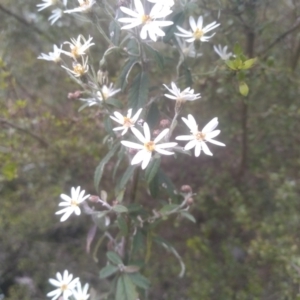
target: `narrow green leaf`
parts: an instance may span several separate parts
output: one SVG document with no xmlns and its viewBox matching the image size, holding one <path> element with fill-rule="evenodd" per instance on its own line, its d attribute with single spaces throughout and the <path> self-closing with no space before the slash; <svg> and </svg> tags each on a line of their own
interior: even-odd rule
<svg viewBox="0 0 300 300">
<path fill-rule="evenodd" d="M 123 108 L 123 104 L 120 100 L 113 98 L 109 98 L 104 102 L 107 102 L 105 103 L 121 109 Z"/>
<path fill-rule="evenodd" d="M 146 72 L 142 72 L 138 74 L 137 74 L 133 81 L 132 85 L 129 91 L 128 102 L 129 107 L 133 109 L 133 113 L 135 113 L 139 108 L 143 108 L 147 102 L 149 89 L 148 88 L 149 82 L 148 75 Z"/>
<path fill-rule="evenodd" d="M 107 133 L 109 133 L 110 136 L 114 136 L 115 134 L 113 130 L 112 121 L 111 119 L 107 114 L 104 118 L 104 126 Z"/>
<path fill-rule="evenodd" d="M 167 176 L 165 174 L 160 168 L 157 173 L 158 173 L 158 179 L 159 185 L 163 187 L 167 192 L 172 199 L 177 199 L 178 194 L 174 185 L 170 178 Z"/>
<path fill-rule="evenodd" d="M 116 252 L 108 251 L 106 254 L 107 257 L 109 261 L 110 261 L 114 264 L 116 265 L 123 264 L 123 262 L 121 258 Z"/>
<path fill-rule="evenodd" d="M 131 71 L 135 64 L 136 64 L 139 62 L 138 58 L 134 57 L 129 59 L 128 59 L 122 69 L 119 76 L 118 80 L 118 84 L 121 88 L 123 92 L 128 83 L 128 76 L 129 76 Z"/>
<path fill-rule="evenodd" d="M 180 12 L 176 14 L 172 17 L 173 24 L 172 26 L 168 26 L 165 32 L 165 35 L 163 39 L 164 42 L 167 43 L 173 38 L 174 38 L 174 32 L 177 31 L 177 25 L 182 25 L 185 19 L 185 15 L 184 12 Z"/>
<path fill-rule="evenodd" d="M 120 24 L 116 20 L 112 20 L 114 21 L 110 22 L 109 26 L 110 38 L 113 44 L 117 46 L 119 45 L 120 33 Z"/>
<path fill-rule="evenodd" d="M 120 214 L 117 219 L 117 224 L 119 228 L 122 235 L 123 236 L 127 236 L 128 234 L 128 229 L 127 222 L 123 215 Z"/>
<path fill-rule="evenodd" d="M 106 266 L 100 270 L 100 271 L 99 275 L 100 279 L 104 279 L 116 273 L 119 269 L 117 266 L 112 265 L 108 265 Z"/>
<path fill-rule="evenodd" d="M 115 300 L 137 300 L 138 298 L 138 294 L 136 290 L 136 288 L 129 276 L 130 275 L 124 274 L 123 274 L 118 278 L 117 285 L 116 296 Z"/>
<path fill-rule="evenodd" d="M 125 147 L 121 147 L 119 152 L 118 155 L 118 159 L 116 163 L 115 164 L 112 177 L 114 181 L 116 174 L 116 173 L 120 165 L 120 164 L 125 156 Z"/>
<path fill-rule="evenodd" d="M 243 96 L 247 96 L 249 92 L 249 88 L 247 84 L 243 81 L 244 82 L 239 82 L 239 90 L 240 92 Z"/>
<path fill-rule="evenodd" d="M 177 204 L 168 204 L 164 206 L 158 211 L 162 214 L 166 214 L 171 211 L 178 208 L 180 206 Z"/>
<path fill-rule="evenodd" d="M 141 230 L 139 228 L 133 238 L 132 247 L 132 253 L 133 257 L 138 251 L 144 251 L 145 245 L 145 238 Z"/>
<path fill-rule="evenodd" d="M 128 210 L 125 206 L 121 205 L 116 205 L 112 207 L 112 211 L 113 210 L 118 213 L 127 213 L 128 211 Z"/>
<path fill-rule="evenodd" d="M 104 168 L 108 161 L 113 157 L 120 145 L 119 143 L 116 143 L 112 148 L 100 162 L 95 171 L 94 178 L 94 186 L 97 191 L 98 191 L 100 182 L 103 174 Z"/>
<path fill-rule="evenodd" d="M 157 64 L 160 69 L 163 70 L 164 66 L 164 57 L 156 50 L 147 44 L 143 44 L 144 48 L 145 46 L 146 53 L 148 53 L 153 57 Z"/>
<path fill-rule="evenodd" d="M 146 169 L 145 173 L 145 177 L 148 184 L 151 182 L 159 169 L 161 160 L 160 158 L 161 157 L 152 159 L 150 163 Z"/>
<path fill-rule="evenodd" d="M 152 103 L 150 107 L 148 112 L 146 121 L 151 129 L 152 128 L 157 124 L 160 119 L 160 110 L 159 110 L 157 105 L 154 101 L 154 103 Z"/>
<path fill-rule="evenodd" d="M 129 274 L 129 276 L 133 283 L 138 287 L 146 290 L 150 288 L 150 281 L 148 279 L 138 272 L 137 273 Z"/>
<path fill-rule="evenodd" d="M 120 191 L 124 189 L 128 182 L 132 177 L 135 170 L 138 166 L 134 165 L 130 165 L 126 170 L 121 179 L 117 187 L 117 190 Z"/>
<path fill-rule="evenodd" d="M 188 212 L 186 211 L 181 211 L 181 216 L 191 221 L 191 222 L 196 223 L 196 221 L 195 217 Z"/>
<path fill-rule="evenodd" d="M 149 184 L 149 190 L 152 197 L 155 198 L 158 196 L 159 190 L 159 177 L 157 173 Z"/>
</svg>

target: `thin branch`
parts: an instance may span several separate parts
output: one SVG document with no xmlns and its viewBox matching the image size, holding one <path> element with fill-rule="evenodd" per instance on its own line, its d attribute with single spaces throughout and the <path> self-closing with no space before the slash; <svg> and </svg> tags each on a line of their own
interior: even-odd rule
<svg viewBox="0 0 300 300">
<path fill-rule="evenodd" d="M 56 43 L 55 42 L 49 35 L 42 31 L 38 28 L 36 27 L 20 16 L 16 14 L 4 7 L 0 4 L 0 11 L 9 16 L 12 17 L 20 23 L 28 27 L 32 30 L 39 34 L 40 35 L 44 37 L 52 43 Z"/>
<path fill-rule="evenodd" d="M 295 31 L 296 30 L 300 27 L 300 18 L 299 18 L 294 26 L 283 33 L 275 39 L 272 43 L 259 53 L 258 52 L 258 56 L 264 55 L 272 48 L 284 38 L 288 35 Z"/>
<path fill-rule="evenodd" d="M 37 140 L 43 147 L 49 147 L 49 144 L 43 139 L 39 136 L 27 130 L 12 123 L 2 118 L 0 118 L 0 123 L 6 124 L 7 125 L 20 131 L 25 133 L 29 135 L 33 138 Z"/>
</svg>

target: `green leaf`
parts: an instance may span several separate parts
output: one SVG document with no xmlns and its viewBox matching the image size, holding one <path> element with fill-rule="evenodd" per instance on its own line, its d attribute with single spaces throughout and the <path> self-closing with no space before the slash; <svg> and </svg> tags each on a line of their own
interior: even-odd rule
<svg viewBox="0 0 300 300">
<path fill-rule="evenodd" d="M 167 43 L 173 38 L 175 38 L 174 36 L 174 32 L 177 31 L 177 25 L 182 25 L 185 19 L 185 16 L 184 12 L 180 12 L 176 14 L 172 17 L 173 25 L 167 27 L 167 31 L 166 29 L 165 35 L 163 39 L 164 42 Z"/>
<path fill-rule="evenodd" d="M 243 96 L 247 96 L 249 92 L 249 88 L 247 84 L 243 81 L 244 82 L 239 82 L 239 90 L 240 92 Z"/>
<path fill-rule="evenodd" d="M 235 62 L 235 60 L 226 60 L 225 63 L 229 68 L 236 71 L 237 70 Z"/>
<path fill-rule="evenodd" d="M 148 91 L 149 80 L 148 75 L 146 72 L 142 72 L 138 74 L 137 74 L 133 81 L 132 85 L 129 91 L 128 102 L 129 107 L 133 109 L 133 113 L 135 113 L 139 108 L 143 108 L 147 102 L 148 98 Z"/>
<path fill-rule="evenodd" d="M 120 164 L 125 156 L 125 147 L 121 147 L 121 148 L 118 154 L 118 159 L 116 163 L 115 164 L 112 177 L 114 181 L 116 174 L 116 173 L 120 165 Z"/>
<path fill-rule="evenodd" d="M 243 51 L 239 43 L 236 43 L 233 50 L 234 53 L 237 57 L 243 54 Z"/>
<path fill-rule="evenodd" d="M 104 279 L 116 273 L 119 269 L 117 266 L 112 265 L 108 265 L 106 266 L 100 270 L 100 274 L 99 275 L 100 279 Z"/>
<path fill-rule="evenodd" d="M 145 174 L 146 180 L 148 184 L 151 182 L 159 169 L 161 160 L 160 158 L 161 157 L 152 159 L 150 163 L 146 169 Z"/>
<path fill-rule="evenodd" d="M 112 207 L 112 211 L 113 210 L 118 213 L 127 213 L 128 211 L 128 210 L 125 206 L 121 205 L 116 205 Z"/>
<path fill-rule="evenodd" d="M 112 121 L 111 119 L 107 114 L 104 118 L 104 126 L 107 133 L 109 133 L 110 136 L 114 136 L 115 134 L 113 130 Z"/>
<path fill-rule="evenodd" d="M 122 235 L 123 236 L 127 236 L 128 234 L 128 228 L 126 219 L 120 214 L 117 219 L 117 224 L 119 228 Z"/>
<path fill-rule="evenodd" d="M 133 174 L 135 170 L 138 166 L 136 165 L 130 165 L 126 170 L 121 179 L 117 187 L 116 186 L 117 191 L 120 191 L 124 189 L 130 179 L 132 179 Z"/>
<path fill-rule="evenodd" d="M 107 257 L 109 261 L 110 261 L 114 264 L 116 265 L 123 264 L 123 262 L 121 258 L 116 252 L 108 251 L 106 254 Z"/>
<path fill-rule="evenodd" d="M 187 87 L 188 85 L 190 88 L 193 84 L 193 81 L 191 73 L 190 68 L 188 68 L 186 64 L 183 64 L 184 68 L 185 83 Z"/>
<path fill-rule="evenodd" d="M 139 61 L 139 59 L 135 57 L 128 59 L 122 69 L 119 76 L 118 80 L 118 84 L 121 88 L 122 92 L 125 89 L 128 83 L 128 78 L 132 69 L 136 63 L 137 64 Z"/>
<path fill-rule="evenodd" d="M 148 279 L 138 272 L 137 273 L 129 274 L 130 279 L 131 279 L 134 284 L 135 285 L 140 288 L 145 289 L 147 289 L 146 290 L 150 288 L 150 281 Z"/>
<path fill-rule="evenodd" d="M 254 64 L 257 60 L 257 58 L 253 58 L 245 61 L 244 62 L 242 66 L 241 69 L 251 69 L 249 68 L 253 67 Z"/>
<path fill-rule="evenodd" d="M 151 196 L 154 198 L 156 198 L 158 196 L 159 190 L 159 177 L 157 173 L 149 184 L 149 188 Z"/>
<path fill-rule="evenodd" d="M 158 211 L 162 214 L 166 214 L 171 211 L 178 208 L 180 206 L 177 204 L 168 204 L 164 206 Z"/>
<path fill-rule="evenodd" d="M 156 103 L 152 103 L 148 112 L 146 121 L 151 129 L 152 128 L 157 124 L 160 119 L 160 111 Z"/>
<path fill-rule="evenodd" d="M 105 103 L 121 109 L 122 107 L 123 109 L 123 104 L 120 100 L 113 98 L 109 98 L 104 102 L 107 102 Z"/>
<path fill-rule="evenodd" d="M 186 211 L 181 211 L 180 213 L 182 217 L 183 217 L 189 220 L 194 223 L 196 223 L 196 221 L 195 217 L 188 212 Z"/>
<path fill-rule="evenodd" d="M 110 22 L 109 27 L 110 37 L 113 44 L 117 46 L 119 45 L 120 33 L 120 24 L 116 20 L 112 20 L 114 21 Z"/>
<path fill-rule="evenodd" d="M 118 278 L 116 292 L 116 296 L 115 300 L 136 300 L 138 299 L 138 295 L 136 289 L 136 288 L 129 276 L 130 275 L 124 274 L 123 274 Z"/>
<path fill-rule="evenodd" d="M 160 69 L 163 70 L 164 66 L 164 57 L 156 50 L 147 44 L 144 43 L 143 46 L 145 47 L 146 53 L 148 53 L 153 57 L 157 64 Z"/>
<path fill-rule="evenodd" d="M 94 178 L 94 186 L 97 192 L 98 192 L 100 182 L 103 174 L 104 168 L 108 161 L 113 157 L 120 145 L 119 143 L 116 143 L 112 148 L 100 162 L 95 171 Z"/>
<path fill-rule="evenodd" d="M 158 171 L 158 179 L 159 185 L 163 187 L 167 192 L 172 199 L 177 200 L 178 194 L 174 185 L 170 178 L 167 176 L 165 174 L 160 168 Z"/>
<path fill-rule="evenodd" d="M 140 229 L 137 229 L 137 231 L 133 238 L 132 247 L 132 253 L 133 257 L 138 251 L 144 251 L 145 243 L 145 237 Z"/>
</svg>

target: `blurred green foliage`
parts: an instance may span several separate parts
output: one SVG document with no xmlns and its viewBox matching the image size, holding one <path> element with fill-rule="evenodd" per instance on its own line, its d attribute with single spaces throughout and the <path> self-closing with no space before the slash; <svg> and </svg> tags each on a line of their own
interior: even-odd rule
<svg viewBox="0 0 300 300">
<path fill-rule="evenodd" d="M 214 44 L 228 44 L 231 50 L 238 41 L 246 57 L 258 59 L 253 68 L 245 71 L 245 78 L 250 89 L 247 98 L 238 94 L 239 84 L 234 75 L 223 62 L 218 62 L 218 70 L 214 68 L 217 58 L 209 42 L 200 46 L 203 56 L 190 68 L 195 90 L 201 92 L 203 101 L 184 107 L 182 114 L 199 112 L 204 124 L 214 116 L 219 117 L 225 149 L 215 149 L 213 158 L 178 157 L 176 163 L 164 167 L 177 185 L 190 184 L 195 194 L 193 208 L 196 224 L 184 220 L 172 219 L 160 229 L 160 233 L 172 242 L 186 263 L 187 273 L 183 279 L 177 278 L 179 268 L 176 259 L 155 245 L 150 259 L 151 265 L 145 275 L 153 280 L 149 299 L 242 300 L 290 300 L 299 299 L 300 273 L 300 200 L 299 193 L 300 71 L 299 67 L 300 45 L 300 3 L 292 0 L 226 0 L 214 1 L 198 0 L 192 11 L 194 15 L 209 14 L 216 20 L 220 13 L 220 28 L 213 40 Z M 82 185 L 86 190 L 93 191 L 93 176 L 95 168 L 107 150 L 102 146 L 103 122 L 100 111 L 88 109 L 78 113 L 79 104 L 66 96 L 78 88 L 57 65 L 35 59 L 42 52 L 48 52 L 54 42 L 58 44 L 80 33 L 98 35 L 90 23 L 82 23 L 68 16 L 56 26 L 49 26 L 46 13 L 36 14 L 35 1 L 4 1 L 0 5 L 0 127 L 0 244 L 0 287 L 8 300 L 27 299 L 44 299 L 49 288 L 47 279 L 66 268 L 91 284 L 95 290 L 105 289 L 105 281 L 99 280 L 99 270 L 103 265 L 106 245 L 101 246 L 97 256 L 99 260 L 96 264 L 91 255 L 85 253 L 85 240 L 90 224 L 85 216 L 60 224 L 55 213 L 60 193 L 68 193 L 70 186 Z M 111 185 L 112 165 L 108 165 L 101 184 L 108 192 Z M 164 71 L 177 60 L 170 51 Z M 118 62 L 108 67 L 111 77 L 118 73 Z M 99 42 L 93 53 L 103 53 L 105 47 Z M 171 82 L 171 75 L 166 71 L 163 83 Z M 166 99 L 163 108 L 173 109 Z M 154 69 L 154 73 L 161 74 L 162 70 Z"/>
</svg>

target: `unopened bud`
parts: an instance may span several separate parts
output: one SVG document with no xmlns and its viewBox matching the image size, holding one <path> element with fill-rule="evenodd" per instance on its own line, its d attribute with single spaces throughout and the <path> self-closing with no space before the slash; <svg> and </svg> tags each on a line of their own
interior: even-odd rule
<svg viewBox="0 0 300 300">
<path fill-rule="evenodd" d="M 181 185 L 181 191 L 184 193 L 191 193 L 192 191 L 192 190 L 191 186 L 187 185 L 183 185 L 182 187 Z"/>
<path fill-rule="evenodd" d="M 143 126 L 143 123 L 146 122 L 142 119 L 139 119 L 136 123 L 141 126 Z"/>
<path fill-rule="evenodd" d="M 194 203 L 194 199 L 191 197 L 189 199 L 188 197 L 186 204 L 187 202 L 187 206 L 188 204 L 189 206 L 193 204 Z"/>
<path fill-rule="evenodd" d="M 167 119 L 163 119 L 161 120 L 159 125 L 161 126 L 159 127 L 165 128 L 170 126 L 170 121 Z"/>
<path fill-rule="evenodd" d="M 153 132 L 153 136 L 157 136 L 160 132 L 160 130 L 154 130 Z"/>
<path fill-rule="evenodd" d="M 97 203 L 99 201 L 99 197 L 95 195 L 91 195 L 88 199 L 90 202 Z"/>
<path fill-rule="evenodd" d="M 68 99 L 77 99 L 81 96 L 82 92 L 80 91 L 76 91 L 73 93 L 68 93 Z"/>
</svg>

